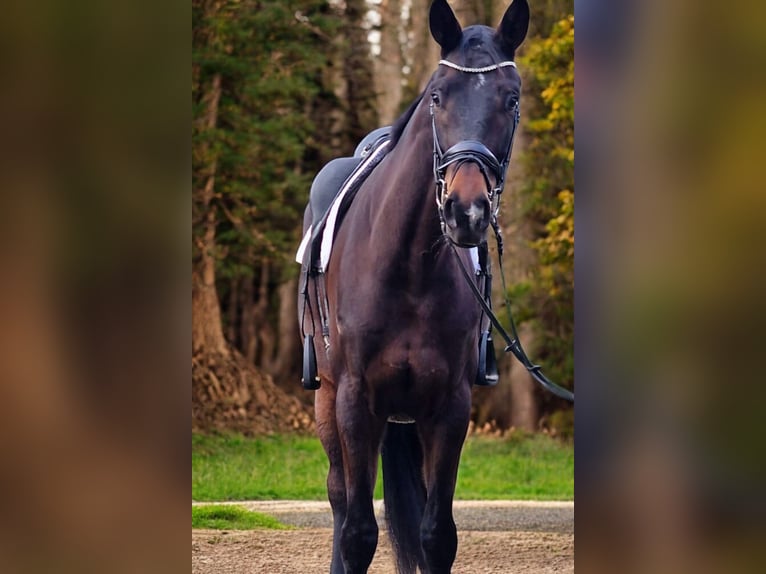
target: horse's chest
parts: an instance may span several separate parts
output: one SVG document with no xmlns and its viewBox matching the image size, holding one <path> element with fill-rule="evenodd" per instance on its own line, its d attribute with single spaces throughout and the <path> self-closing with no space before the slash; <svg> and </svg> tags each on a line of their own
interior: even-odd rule
<svg viewBox="0 0 766 574">
<path fill-rule="evenodd" d="M 420 322 L 395 321 L 392 317 L 386 327 L 368 332 L 361 341 L 358 356 L 363 359 L 359 365 L 364 374 L 364 378 L 371 382 L 384 381 L 399 383 L 404 386 L 434 383 L 444 384 L 445 379 L 453 378 L 461 370 L 471 345 L 472 333 L 458 333 Z"/>
<path fill-rule="evenodd" d="M 447 344 L 443 341 L 424 339 L 421 333 L 405 332 L 395 339 L 385 342 L 379 346 L 366 348 L 368 359 L 359 364 L 361 377 L 369 391 L 371 411 L 382 416 L 397 414 L 416 420 L 435 411 L 442 400 L 451 394 L 448 389 L 458 387 L 465 378 L 467 355 L 471 354 L 464 342 Z"/>
<path fill-rule="evenodd" d="M 390 344 L 374 351 L 368 364 L 367 373 L 367 378 L 371 379 L 378 378 L 388 380 L 421 381 L 442 380 L 449 375 L 450 365 L 449 357 L 443 348 L 424 343 L 414 344 L 405 341 Z"/>
<path fill-rule="evenodd" d="M 382 381 L 392 382 L 401 386 L 422 386 L 430 382 L 444 384 L 445 379 L 453 379 L 461 374 L 474 349 L 479 317 L 476 305 L 467 305 L 456 289 L 431 289 L 426 292 L 419 292 L 414 289 L 385 289 L 382 295 L 375 285 L 365 286 L 363 282 L 359 289 L 345 299 L 339 308 L 338 329 L 345 355 L 353 370 L 373 384 Z"/>
</svg>

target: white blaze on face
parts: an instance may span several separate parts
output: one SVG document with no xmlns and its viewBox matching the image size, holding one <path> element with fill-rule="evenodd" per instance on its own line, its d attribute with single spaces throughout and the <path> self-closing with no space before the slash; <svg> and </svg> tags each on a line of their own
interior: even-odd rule
<svg viewBox="0 0 766 574">
<path fill-rule="evenodd" d="M 477 90 L 481 89 L 485 84 L 485 81 L 484 74 L 480 73 L 476 75 L 476 80 L 475 89 Z"/>
</svg>

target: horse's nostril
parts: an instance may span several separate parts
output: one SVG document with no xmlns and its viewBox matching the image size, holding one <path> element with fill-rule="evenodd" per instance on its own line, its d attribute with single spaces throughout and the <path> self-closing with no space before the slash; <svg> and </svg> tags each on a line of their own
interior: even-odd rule
<svg viewBox="0 0 766 574">
<path fill-rule="evenodd" d="M 457 226 L 458 222 L 456 218 L 455 207 L 455 202 L 453 198 L 449 196 L 444 202 L 443 211 L 444 209 L 444 219 L 448 226 L 453 228 Z"/>
</svg>

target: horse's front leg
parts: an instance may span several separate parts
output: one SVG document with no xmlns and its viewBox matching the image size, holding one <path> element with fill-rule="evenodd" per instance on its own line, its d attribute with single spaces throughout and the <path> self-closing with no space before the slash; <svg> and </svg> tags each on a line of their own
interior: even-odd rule
<svg viewBox="0 0 766 574">
<path fill-rule="evenodd" d="M 346 493 L 341 445 L 335 413 L 336 405 L 336 390 L 331 382 L 323 380 L 315 398 L 315 406 L 317 433 L 329 460 L 330 465 L 327 477 L 327 491 L 333 514 L 333 544 L 330 574 L 345 574 L 340 552 L 340 545 L 341 529 L 346 517 Z"/>
<path fill-rule="evenodd" d="M 362 574 L 366 573 L 374 555 L 378 539 L 378 527 L 372 502 L 373 491 L 377 472 L 377 462 L 384 423 L 371 413 L 362 382 L 347 375 L 339 382 L 336 406 L 336 415 L 343 453 L 344 471 L 346 490 L 346 517 L 340 533 L 340 551 L 346 574 Z"/>
<path fill-rule="evenodd" d="M 425 453 L 425 470 L 427 489 L 427 500 L 420 530 L 422 547 L 428 574 L 449 574 L 457 552 L 457 532 L 452 512 L 452 506 L 461 451 L 466 435 L 470 414 L 470 389 L 467 383 L 455 391 L 431 425 L 423 425 L 422 436 Z"/>
</svg>

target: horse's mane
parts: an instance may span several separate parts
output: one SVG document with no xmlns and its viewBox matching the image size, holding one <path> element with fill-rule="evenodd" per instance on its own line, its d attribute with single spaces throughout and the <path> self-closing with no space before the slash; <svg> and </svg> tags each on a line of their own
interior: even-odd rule
<svg viewBox="0 0 766 574">
<path fill-rule="evenodd" d="M 397 143 L 410 119 L 411 119 L 418 105 L 421 101 L 425 92 L 423 92 L 413 101 L 407 109 L 394 123 L 392 127 L 390 142 L 391 141 L 390 145 L 392 149 Z"/>
</svg>

